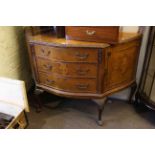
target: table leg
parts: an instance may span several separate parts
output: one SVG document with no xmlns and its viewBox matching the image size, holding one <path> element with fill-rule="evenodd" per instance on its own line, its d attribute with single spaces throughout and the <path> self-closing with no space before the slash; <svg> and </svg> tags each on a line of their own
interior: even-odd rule
<svg viewBox="0 0 155 155">
<path fill-rule="evenodd" d="M 36 112 L 38 112 L 38 113 L 42 111 L 41 108 L 42 110 L 42 105 L 41 100 L 39 96 L 40 94 L 44 92 L 43 90 L 36 87 L 34 91 L 34 95 L 35 103 Z"/>
<path fill-rule="evenodd" d="M 107 98 L 103 98 L 105 99 L 94 99 L 93 102 L 94 100 L 98 107 L 98 116 L 97 121 L 98 125 L 102 126 L 103 124 L 102 116 L 104 108 L 105 103 L 107 102 Z"/>
</svg>

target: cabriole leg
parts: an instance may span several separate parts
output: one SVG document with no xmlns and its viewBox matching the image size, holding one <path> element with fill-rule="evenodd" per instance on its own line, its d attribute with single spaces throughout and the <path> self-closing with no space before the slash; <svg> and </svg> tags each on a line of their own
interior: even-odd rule
<svg viewBox="0 0 155 155">
<path fill-rule="evenodd" d="M 98 120 L 97 121 L 98 125 L 102 126 L 103 124 L 102 118 L 102 114 L 104 109 L 104 105 L 102 106 L 99 105 L 98 112 Z"/>
<path fill-rule="evenodd" d="M 42 105 L 39 95 L 44 92 L 44 91 L 36 87 L 34 91 L 35 104 L 36 112 L 41 112 L 42 106 Z"/>
<path fill-rule="evenodd" d="M 98 116 L 97 121 L 98 125 L 102 126 L 103 124 L 102 116 L 104 108 L 105 103 L 107 102 L 107 98 L 103 98 L 105 99 L 96 99 L 92 101 L 96 101 L 95 102 L 98 106 Z"/>
</svg>

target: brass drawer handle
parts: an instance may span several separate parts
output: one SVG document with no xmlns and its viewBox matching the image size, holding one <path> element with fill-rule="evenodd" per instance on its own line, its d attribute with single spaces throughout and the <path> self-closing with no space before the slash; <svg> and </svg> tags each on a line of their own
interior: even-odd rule
<svg viewBox="0 0 155 155">
<path fill-rule="evenodd" d="M 53 80 L 46 79 L 47 84 L 54 84 L 56 82 Z"/>
<path fill-rule="evenodd" d="M 84 54 L 76 53 L 76 57 L 79 59 L 83 60 L 88 58 L 89 54 L 87 53 L 88 54 Z"/>
<path fill-rule="evenodd" d="M 52 69 L 52 65 L 48 64 L 45 64 L 43 65 L 45 69 L 50 70 Z"/>
<path fill-rule="evenodd" d="M 88 88 L 89 86 L 89 84 L 78 84 L 75 86 L 79 89 L 83 90 Z"/>
<path fill-rule="evenodd" d="M 78 75 L 84 76 L 85 75 L 91 70 L 89 69 L 84 70 L 80 69 L 76 69 L 78 70 L 76 71 Z"/>
<path fill-rule="evenodd" d="M 45 52 L 45 50 L 43 49 L 41 49 L 42 54 L 45 56 L 49 56 L 51 52 L 49 51 Z"/>
<path fill-rule="evenodd" d="M 86 34 L 90 36 L 95 34 L 97 32 L 93 30 L 92 31 L 88 30 L 87 30 L 86 29 Z"/>
</svg>

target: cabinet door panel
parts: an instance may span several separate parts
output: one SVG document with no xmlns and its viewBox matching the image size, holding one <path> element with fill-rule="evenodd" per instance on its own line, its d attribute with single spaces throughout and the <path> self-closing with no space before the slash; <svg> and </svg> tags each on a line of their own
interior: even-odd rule
<svg viewBox="0 0 155 155">
<path fill-rule="evenodd" d="M 132 82 L 134 79 L 135 81 L 135 75 L 137 66 L 137 62 L 139 53 L 139 44 L 136 45 L 128 47 L 125 49 L 121 49 L 121 45 L 118 50 L 118 46 L 117 49 L 117 51 L 115 47 L 111 48 L 106 54 L 107 59 L 107 73 L 105 86 L 107 90 L 108 89 L 114 88 L 120 86 L 121 86 L 124 84 L 126 84 Z"/>
</svg>

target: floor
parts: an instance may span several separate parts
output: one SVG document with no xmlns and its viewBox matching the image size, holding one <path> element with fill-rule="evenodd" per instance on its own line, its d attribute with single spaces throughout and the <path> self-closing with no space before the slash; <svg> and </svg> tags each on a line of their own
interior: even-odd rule
<svg viewBox="0 0 155 155">
<path fill-rule="evenodd" d="M 105 105 L 105 109 L 103 115 L 103 120 L 104 122 L 102 126 L 97 125 L 96 121 L 97 117 L 97 106 L 93 101 L 89 100 L 82 100 L 66 99 L 62 99 L 61 103 L 56 106 L 58 102 L 50 100 L 54 97 L 44 95 L 42 99 L 44 105 L 41 112 L 37 114 L 35 107 L 33 106 L 35 101 L 32 102 L 32 98 L 30 99 L 31 107 L 31 111 L 28 115 L 29 124 L 28 128 L 31 129 L 129 129 L 137 129 L 146 128 L 144 129 L 151 128 L 155 128 L 155 112 L 147 110 L 142 112 L 137 112 L 134 107 L 126 102 L 125 101 L 113 100 Z M 44 102 L 43 100 L 44 97 Z"/>
</svg>

